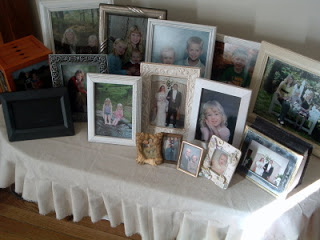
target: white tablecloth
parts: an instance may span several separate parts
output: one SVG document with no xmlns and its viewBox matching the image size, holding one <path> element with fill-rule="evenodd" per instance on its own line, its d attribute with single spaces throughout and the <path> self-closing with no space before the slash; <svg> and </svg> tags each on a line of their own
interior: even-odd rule
<svg viewBox="0 0 320 240">
<path fill-rule="evenodd" d="M 55 210 L 57 218 L 61 219 L 72 214 L 75 221 L 79 221 L 85 216 L 90 216 L 94 223 L 108 214 L 112 227 L 124 222 L 126 236 L 136 233 L 140 233 L 143 239 L 202 239 L 295 239 L 310 233 L 309 229 L 319 222 L 320 213 L 319 182 L 314 182 L 320 178 L 320 161 L 316 158 L 312 158 L 304 181 L 287 200 L 277 200 L 262 189 L 236 173 L 227 190 L 222 190 L 206 178 L 195 178 L 179 171 L 172 164 L 164 164 L 157 166 L 139 165 L 135 162 L 136 148 L 132 147 L 97 143 L 91 143 L 87 141 L 87 123 L 75 123 L 76 136 L 12 142 L 8 140 L 1 106 L 0 108 L 0 187 L 4 188 L 14 183 L 18 193 L 22 193 L 24 199 L 38 203 L 40 214 L 46 214 Z M 269 221 L 262 226 L 258 222 Z M 317 235 L 318 228 L 311 233 Z"/>
</svg>

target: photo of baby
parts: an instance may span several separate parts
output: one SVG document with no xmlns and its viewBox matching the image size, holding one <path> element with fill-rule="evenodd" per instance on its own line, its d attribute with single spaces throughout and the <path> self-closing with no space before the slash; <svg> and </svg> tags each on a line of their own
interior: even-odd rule
<svg viewBox="0 0 320 240">
<path fill-rule="evenodd" d="M 220 175 L 223 175 L 226 169 L 227 169 L 228 161 L 228 155 L 220 150 L 216 150 L 213 156 L 212 157 L 211 166 L 210 168 L 215 172 Z"/>
</svg>

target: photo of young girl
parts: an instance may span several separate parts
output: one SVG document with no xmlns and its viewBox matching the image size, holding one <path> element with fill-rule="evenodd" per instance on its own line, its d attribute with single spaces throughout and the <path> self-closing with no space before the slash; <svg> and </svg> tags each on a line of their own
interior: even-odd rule
<svg viewBox="0 0 320 240">
<path fill-rule="evenodd" d="M 223 93 L 210 90 L 204 88 L 201 95 L 198 114 L 198 118 L 196 126 L 195 139 L 203 141 L 208 142 L 213 135 L 218 137 L 224 141 L 232 144 L 235 129 L 240 105 L 240 99 L 239 97 L 227 95 Z"/>
<path fill-rule="evenodd" d="M 132 57 L 132 52 L 134 49 L 139 51 L 143 57 L 144 52 L 143 37 L 143 36 L 141 31 L 137 25 L 133 25 L 133 26 L 129 28 L 126 38 L 127 45 L 127 49 L 124 57 L 124 61 L 123 63 L 125 64 L 130 61 L 131 55 Z"/>
<path fill-rule="evenodd" d="M 130 85 L 115 84 L 105 83 L 95 83 L 95 114 L 96 118 L 95 123 L 95 127 L 96 135 L 123 138 L 132 138 L 132 86 Z"/>
<path fill-rule="evenodd" d="M 123 117 L 123 105 L 120 103 L 117 104 L 117 108 L 116 111 L 113 113 L 114 117 L 114 121 L 113 119 L 112 125 L 116 126 Z"/>
<path fill-rule="evenodd" d="M 112 120 L 112 104 L 110 98 L 106 98 L 104 102 L 102 111 L 103 115 L 104 123 L 109 125 L 113 124 L 112 123 L 111 118 Z"/>
<path fill-rule="evenodd" d="M 206 142 L 210 140 L 211 136 L 214 135 L 218 137 L 227 142 L 229 141 L 230 134 L 230 130 L 227 127 L 227 117 L 222 106 L 221 105 L 218 101 L 212 100 L 214 101 L 209 101 L 204 104 L 203 104 L 200 117 L 200 129 L 202 137 L 201 136 L 202 140 L 206 141 Z"/>
</svg>

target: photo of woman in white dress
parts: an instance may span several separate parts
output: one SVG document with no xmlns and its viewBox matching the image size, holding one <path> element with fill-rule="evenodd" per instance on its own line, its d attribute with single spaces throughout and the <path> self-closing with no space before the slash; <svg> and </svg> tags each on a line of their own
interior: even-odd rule
<svg viewBox="0 0 320 240">
<path fill-rule="evenodd" d="M 262 176 L 262 175 L 264 171 L 263 169 L 264 165 L 264 158 L 261 158 L 260 160 L 256 162 L 256 164 L 255 173 L 261 176 Z"/>
<path fill-rule="evenodd" d="M 156 105 L 154 110 L 156 113 L 156 115 L 152 124 L 163 127 L 165 126 L 166 119 L 166 115 L 167 101 L 166 97 L 167 97 L 166 89 L 164 85 L 161 85 L 158 92 L 155 95 L 155 99 Z"/>
</svg>

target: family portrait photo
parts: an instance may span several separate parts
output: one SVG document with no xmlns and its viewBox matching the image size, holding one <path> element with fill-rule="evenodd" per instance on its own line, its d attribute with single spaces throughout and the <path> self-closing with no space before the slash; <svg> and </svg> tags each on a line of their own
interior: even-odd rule
<svg viewBox="0 0 320 240">
<path fill-rule="evenodd" d="M 198 175 L 202 158 L 203 150 L 203 149 L 197 146 L 187 142 L 183 141 L 182 143 L 179 160 L 178 164 L 177 169 L 195 177 Z"/>
<path fill-rule="evenodd" d="M 215 46 L 213 62 L 212 69 L 211 79 L 218 81 L 223 82 L 234 85 L 249 88 L 251 80 L 257 57 L 259 52 L 259 44 L 257 43 L 235 38 L 217 34 L 217 41 L 215 42 Z"/>
<path fill-rule="evenodd" d="M 99 54 L 99 11 L 98 7 L 93 9 L 74 10 L 66 11 L 55 11 L 51 12 L 52 29 L 54 41 L 54 52 L 57 54 Z"/>
<path fill-rule="evenodd" d="M 214 135 L 229 143 L 232 143 L 240 106 L 241 98 L 234 96 L 227 95 L 223 93 L 218 92 L 211 90 L 203 89 L 200 100 L 200 104 L 196 126 L 195 139 L 207 142 L 209 142 L 211 137 Z"/>
<path fill-rule="evenodd" d="M 320 76 L 314 74 L 276 59 L 269 57 L 266 65 L 261 84 L 253 111 L 257 114 L 308 140 L 319 145 L 320 141 L 320 96 L 319 92 L 320 86 Z"/>
<path fill-rule="evenodd" d="M 29 66 L 18 70 L 12 73 L 12 77 L 14 81 L 16 89 L 16 91 L 30 90 L 35 89 L 48 88 L 52 87 L 51 75 L 48 60 L 46 60 Z"/>
<path fill-rule="evenodd" d="M 163 159 L 165 162 L 172 163 L 177 163 L 180 151 L 181 144 L 182 140 L 182 135 L 176 134 L 165 133 L 163 137 L 162 144 L 162 153 Z"/>
<path fill-rule="evenodd" d="M 109 14 L 108 24 L 107 29 L 108 27 L 107 47 L 105 51 L 108 55 L 108 68 L 110 74 L 116 74 L 125 75 L 140 76 L 140 62 L 144 61 L 145 47 L 146 36 L 147 26 L 147 18 L 142 18 L 132 17 L 113 15 Z"/>
<path fill-rule="evenodd" d="M 201 71 L 200 76 L 210 78 L 211 72 L 213 53 L 213 48 L 215 36 L 215 27 L 210 27 L 204 28 L 199 25 L 199 28 L 194 27 L 197 25 L 189 24 L 191 25 L 171 21 L 149 20 L 148 27 L 149 31 L 146 56 L 147 60 L 156 63 L 160 63 L 178 65 L 196 67 L 200 68 Z"/>
<path fill-rule="evenodd" d="M 95 83 L 94 110 L 95 108 L 95 134 L 101 136 L 106 136 L 120 138 L 132 138 L 132 100 L 133 89 L 132 85 L 115 84 L 107 83 Z M 151 143 L 149 143 L 151 147 Z"/>
<path fill-rule="evenodd" d="M 187 84 L 186 79 L 173 77 L 164 76 L 156 75 L 151 76 L 151 94 L 150 115 L 150 124 L 159 127 L 184 128 L 185 111 L 187 90 Z"/>
</svg>

